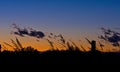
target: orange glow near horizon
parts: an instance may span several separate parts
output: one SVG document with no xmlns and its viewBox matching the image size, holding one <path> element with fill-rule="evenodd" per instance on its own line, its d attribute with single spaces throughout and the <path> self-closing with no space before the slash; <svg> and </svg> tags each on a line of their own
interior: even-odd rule
<svg viewBox="0 0 120 72">
<path fill-rule="evenodd" d="M 42 51 L 40 52 L 50 50 L 51 48 L 50 44 L 46 41 L 48 40 L 43 39 L 39 39 L 39 42 L 37 39 L 29 37 L 18 37 L 17 35 L 17 37 L 23 46 L 23 47 L 27 47 L 30 46 L 38 50 L 38 51 Z M 80 39 L 77 38 L 75 39 L 70 40 L 75 43 L 80 49 L 82 51 L 87 50 L 85 51 L 89 51 L 91 46 L 90 45 L 85 39 L 78 40 Z M 104 49 L 101 49 L 98 43 L 99 42 L 96 42 L 97 46 L 97 49 L 101 51 L 106 52 L 119 51 L 119 49 L 114 47 L 108 43 L 103 43 L 106 45 L 102 48 Z M 68 48 L 66 47 L 65 47 L 60 43 L 57 41 L 53 41 L 54 43 L 54 49 L 61 50 L 65 50 Z M 3 48 L 5 49 L 3 50 L 12 50 L 14 49 L 4 44 L 1 42 L 1 44 L 5 45 L 4 46 Z M 5 42 L 7 41 L 7 43 L 13 46 L 15 46 L 11 43 L 10 38 L 8 41 L 7 39 L 9 38 L 6 38 L 5 41 L 2 42 Z M 11 40 L 12 38 L 15 42 L 15 36 L 12 37 L 11 35 Z M 70 44 L 74 45 L 71 43 L 70 43 Z"/>
<path fill-rule="evenodd" d="M 14 35 L 12 35 L 6 30 L 5 32 L 7 33 L 0 33 L 2 34 L 0 38 L 0 44 L 4 45 L 3 48 L 5 50 L 10 50 L 14 49 L 4 44 L 3 42 L 6 42 L 11 45 L 14 46 L 11 42 L 10 38 L 11 39 L 15 40 L 16 36 L 17 37 L 23 46 L 24 47 L 30 46 L 40 51 L 44 51 L 52 49 L 51 48 L 50 44 L 46 41 L 48 40 L 43 39 L 39 39 L 39 41 L 35 38 L 34 37 L 30 37 L 26 36 L 27 37 L 22 37 Z M 94 39 L 95 41 L 96 39 L 97 45 L 97 49 L 104 52 L 115 51 L 119 51 L 119 48 L 114 47 L 109 43 L 104 42 L 102 43 L 106 46 L 102 48 L 104 49 L 101 49 L 99 45 L 97 36 L 96 35 L 90 36 L 90 34 L 86 35 L 83 35 L 81 36 L 78 34 L 79 35 L 71 34 L 71 37 L 70 34 L 66 35 L 64 33 L 63 37 L 66 39 L 64 40 L 71 42 L 68 40 L 70 40 L 76 44 L 80 49 L 82 51 L 87 50 L 85 51 L 89 51 L 91 46 L 90 45 L 85 39 L 85 36 L 89 39 L 90 39 L 90 41 Z M 56 40 L 52 40 L 50 39 L 53 43 L 54 41 L 54 49 L 63 50 L 68 49 L 66 48 L 60 43 Z"/>
</svg>

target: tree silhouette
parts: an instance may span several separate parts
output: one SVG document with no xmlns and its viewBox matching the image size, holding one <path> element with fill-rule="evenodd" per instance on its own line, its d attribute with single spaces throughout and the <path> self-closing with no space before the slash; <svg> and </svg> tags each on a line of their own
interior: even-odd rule
<svg viewBox="0 0 120 72">
<path fill-rule="evenodd" d="M 91 43 L 91 51 L 96 51 L 96 41 L 92 40 Z"/>
<path fill-rule="evenodd" d="M 96 41 L 94 40 L 90 41 L 89 39 L 85 38 L 91 46 L 91 51 L 94 52 L 96 51 Z"/>
</svg>

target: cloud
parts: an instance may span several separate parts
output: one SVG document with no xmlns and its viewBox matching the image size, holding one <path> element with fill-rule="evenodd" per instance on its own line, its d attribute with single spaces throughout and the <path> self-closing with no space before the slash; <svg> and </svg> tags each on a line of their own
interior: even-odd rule
<svg viewBox="0 0 120 72">
<path fill-rule="evenodd" d="M 120 46 L 119 41 L 120 43 L 120 33 L 113 31 L 109 29 L 101 28 L 101 29 L 103 33 L 104 34 L 98 37 L 98 38 L 102 39 L 111 43 L 112 43 L 113 46 Z"/>
<path fill-rule="evenodd" d="M 42 31 L 38 31 L 31 28 L 23 28 L 23 29 L 18 26 L 15 24 L 13 24 L 13 28 L 17 30 L 12 32 L 14 33 L 12 34 L 18 35 L 24 37 L 25 37 L 25 35 L 32 37 L 38 38 L 42 38 L 46 36 L 45 35 Z"/>
<path fill-rule="evenodd" d="M 113 29 L 120 30 L 120 28 L 117 27 Z"/>
<path fill-rule="evenodd" d="M 43 32 L 34 30 L 32 31 L 30 31 L 29 36 L 32 36 L 38 38 L 43 38 L 45 36 Z"/>
</svg>

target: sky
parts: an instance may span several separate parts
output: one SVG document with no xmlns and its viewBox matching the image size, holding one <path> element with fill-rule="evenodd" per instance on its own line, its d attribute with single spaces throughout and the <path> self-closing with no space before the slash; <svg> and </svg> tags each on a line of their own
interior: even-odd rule
<svg viewBox="0 0 120 72">
<path fill-rule="evenodd" d="M 87 37 L 92 40 L 93 39 L 95 39 L 99 33 L 100 28 L 102 27 L 114 29 L 115 28 L 120 28 L 120 0 L 0 0 L 0 42 L 6 41 L 4 42 L 10 42 L 11 37 L 13 40 L 15 36 L 14 36 L 10 34 L 11 30 L 11 25 L 14 23 L 22 27 L 31 27 L 37 30 L 43 31 L 45 33 L 49 33 L 51 32 L 57 34 L 62 34 L 67 38 L 73 39 L 75 42 L 75 40 L 84 39 L 84 37 Z M 41 44 L 40 46 L 40 43 L 32 42 L 31 41 L 33 41 L 33 39 L 29 39 L 22 38 L 21 41 L 24 42 L 22 43 L 27 45 L 29 44 L 34 46 L 35 44 L 35 47 L 41 47 L 45 45 Z M 30 41 L 28 40 L 32 40 Z"/>
</svg>

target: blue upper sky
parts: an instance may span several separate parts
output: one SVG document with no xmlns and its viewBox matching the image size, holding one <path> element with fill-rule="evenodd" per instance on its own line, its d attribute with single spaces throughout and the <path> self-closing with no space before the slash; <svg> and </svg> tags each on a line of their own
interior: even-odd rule
<svg viewBox="0 0 120 72">
<path fill-rule="evenodd" d="M 0 30 L 3 30 L 1 31 L 2 33 L 5 29 L 7 30 L 10 25 L 14 22 L 18 24 L 19 25 L 28 27 L 28 26 L 36 28 L 40 30 L 46 30 L 48 33 L 49 31 L 63 33 L 70 35 L 70 34 L 75 35 L 77 35 L 78 33 L 79 36 L 84 33 L 90 33 L 92 36 L 92 31 L 93 33 L 98 31 L 100 27 L 108 27 L 113 28 L 120 27 L 120 0 L 0 0 Z"/>
</svg>

